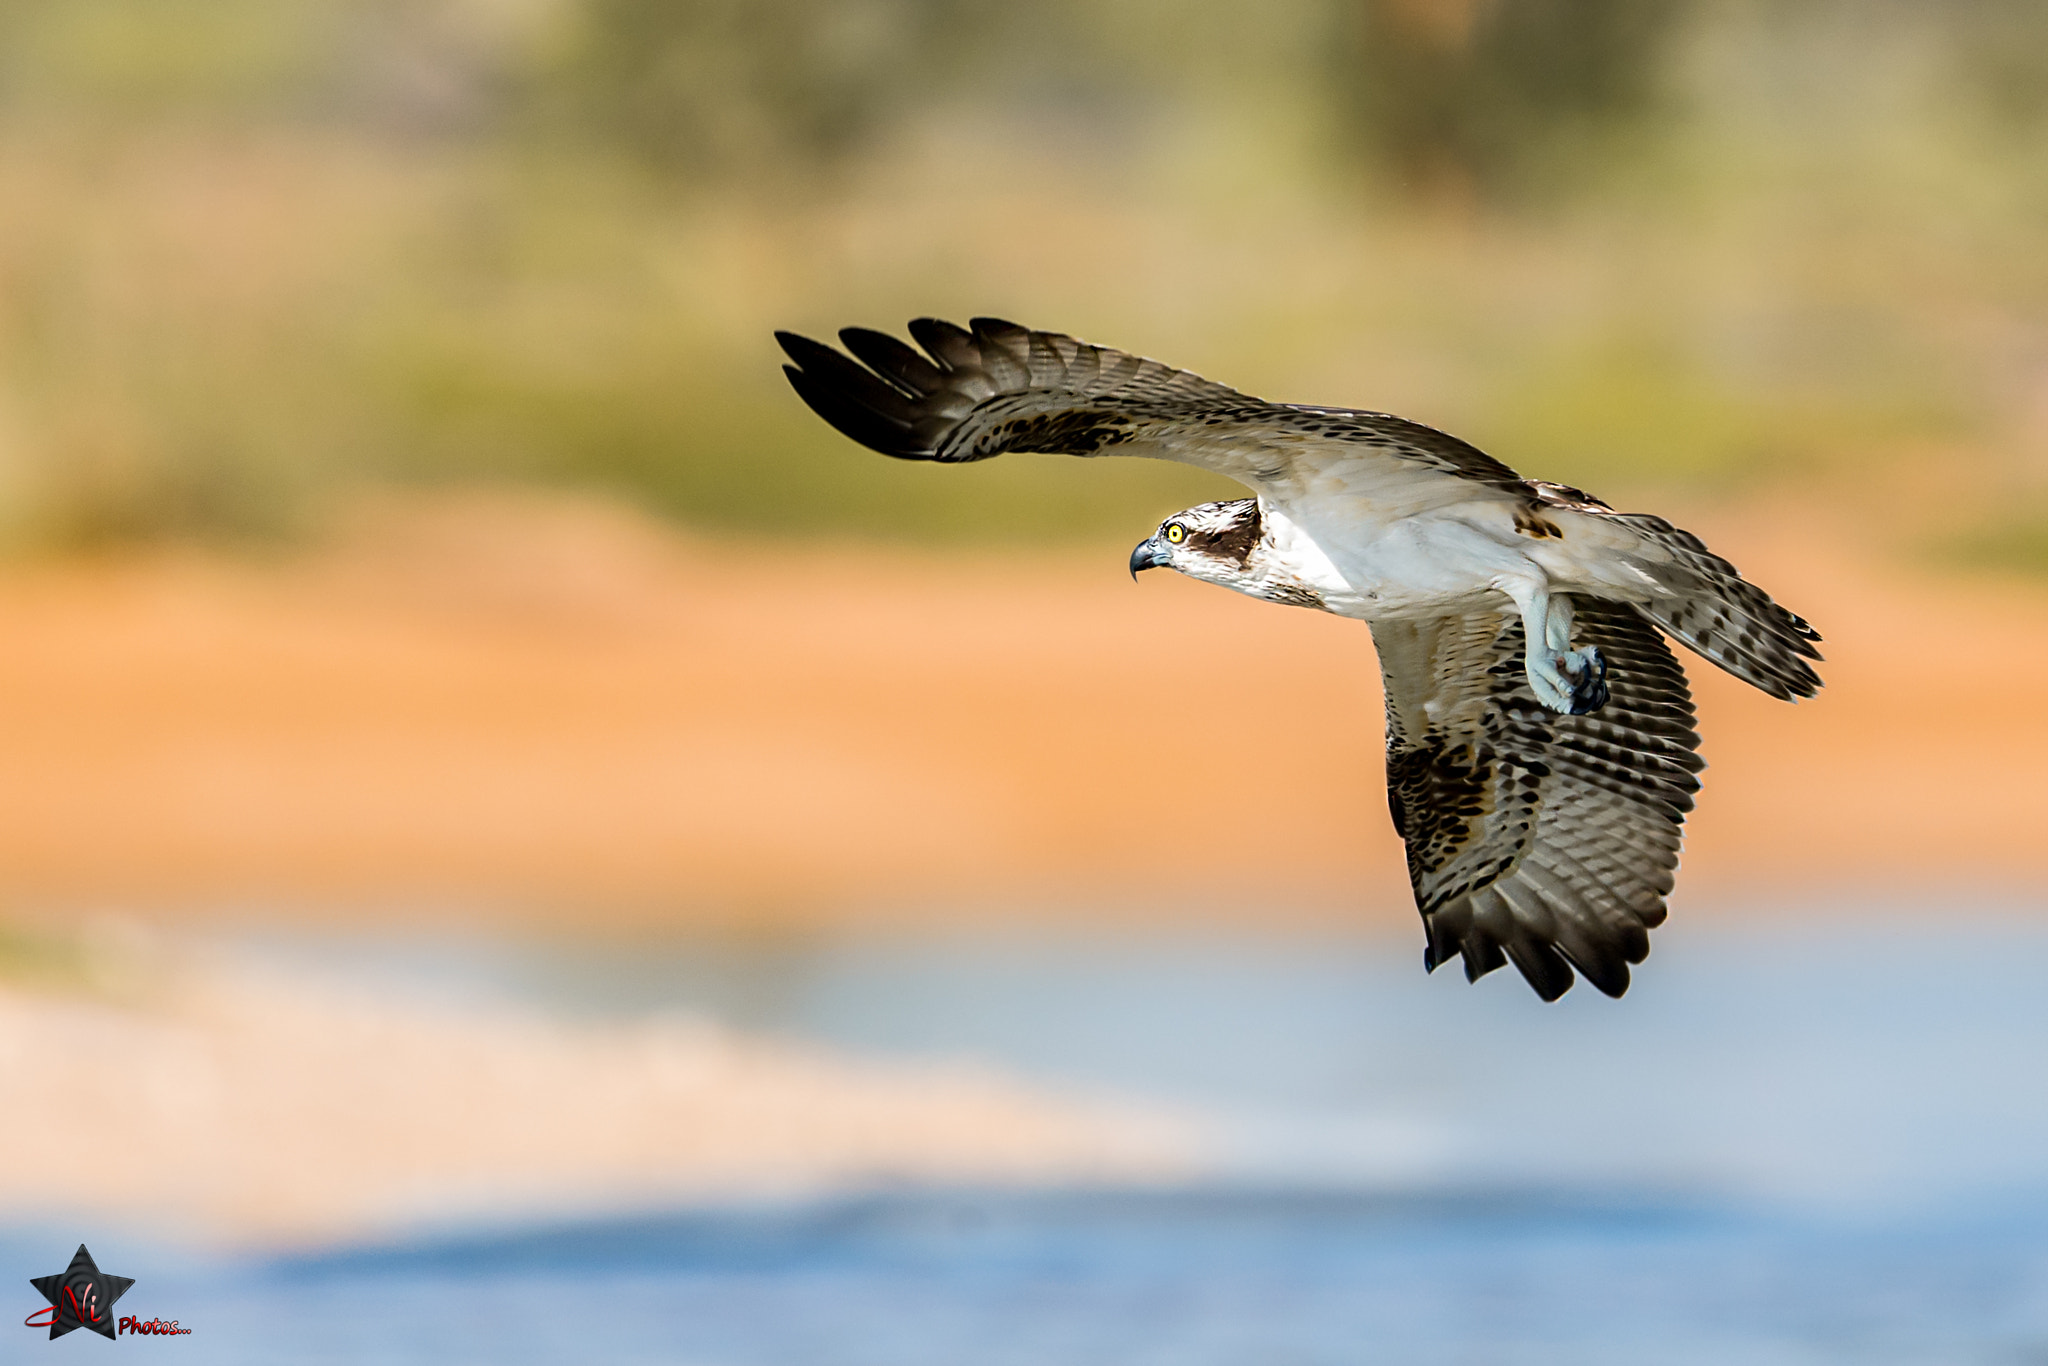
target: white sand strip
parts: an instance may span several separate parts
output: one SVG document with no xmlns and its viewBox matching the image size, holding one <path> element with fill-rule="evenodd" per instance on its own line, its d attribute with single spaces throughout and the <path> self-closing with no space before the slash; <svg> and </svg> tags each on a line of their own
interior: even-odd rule
<svg viewBox="0 0 2048 1366">
<path fill-rule="evenodd" d="M 131 1000 L 0 987 L 0 1219 L 56 1217 L 143 1226 L 210 1243 L 299 1243 L 391 1232 L 413 1223 L 607 1210 L 672 1201 L 734 1198 L 890 1180 L 987 1183 L 1173 1179 L 1199 1167 L 1202 1147 L 1192 1126 L 1152 1111 L 1044 1093 L 979 1067 L 884 1065 L 749 1039 L 700 1020 L 668 1016 L 627 1024 L 572 1023 L 521 1011 L 396 1000 L 244 966 L 177 964 L 172 981 Z"/>
</svg>

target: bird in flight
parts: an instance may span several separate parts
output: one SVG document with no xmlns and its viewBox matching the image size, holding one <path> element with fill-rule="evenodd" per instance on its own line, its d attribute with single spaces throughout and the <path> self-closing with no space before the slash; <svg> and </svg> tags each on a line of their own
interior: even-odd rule
<svg viewBox="0 0 2048 1366">
<path fill-rule="evenodd" d="M 1269 402 L 1149 359 L 991 318 L 965 328 L 926 317 L 908 325 L 922 351 L 878 330 L 842 329 L 841 349 L 779 331 L 793 388 L 823 420 L 862 445 L 897 458 L 962 463 L 1014 452 L 1150 457 L 1211 469 L 1247 485 L 1256 497 L 1200 505 L 1169 517 L 1131 555 L 1131 572 L 1163 567 L 1270 602 L 1305 607 L 1368 622 L 1384 674 L 1389 802 L 1426 932 L 1425 967 L 1460 958 L 1470 981 L 1511 962 L 1545 1001 L 1560 997 L 1579 975 L 1618 998 L 1662 920 L 1701 767 L 1692 698 L 1666 634 L 1742 680 L 1785 701 L 1816 694 L 1819 635 L 1689 533 L 1654 515 L 1620 512 L 1576 488 L 1523 477 L 1460 439 L 1390 414 Z"/>
</svg>

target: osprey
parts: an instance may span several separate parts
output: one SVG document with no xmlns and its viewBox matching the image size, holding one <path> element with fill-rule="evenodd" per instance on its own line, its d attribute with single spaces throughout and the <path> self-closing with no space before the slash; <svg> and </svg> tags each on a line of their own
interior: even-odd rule
<svg viewBox="0 0 2048 1366">
<path fill-rule="evenodd" d="M 1426 968 L 1460 957 L 1471 981 L 1511 961 L 1544 1000 L 1556 1000 L 1580 974 L 1607 995 L 1620 997 L 1662 919 L 1702 762 L 1687 683 L 1665 633 L 1761 691 L 1788 701 L 1816 694 L 1819 634 L 1686 532 L 1657 516 L 1624 512 L 1567 485 L 1527 479 L 1457 437 L 1388 414 L 1268 402 L 1159 362 L 994 319 L 974 319 L 968 329 L 928 317 L 908 324 L 922 352 L 882 332 L 851 327 L 838 333 L 845 352 L 791 333 L 777 332 L 793 388 L 821 418 L 855 441 L 895 458 L 964 463 L 1010 452 L 1146 456 L 1212 469 L 1248 485 L 1256 497 L 1201 505 L 1170 517 L 1132 553 L 1130 571 L 1163 567 L 1258 598 L 1364 620 L 1372 632 L 1385 680 L 1388 796 L 1427 936 Z"/>
</svg>

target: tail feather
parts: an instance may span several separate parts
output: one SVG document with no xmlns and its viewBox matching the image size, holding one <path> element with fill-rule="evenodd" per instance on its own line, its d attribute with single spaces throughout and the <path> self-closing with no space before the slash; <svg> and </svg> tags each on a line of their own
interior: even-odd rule
<svg viewBox="0 0 2048 1366">
<path fill-rule="evenodd" d="M 1731 674 L 1769 694 L 1786 700 L 1813 697 L 1824 684 L 1810 662 L 1824 658 L 1816 645 L 1822 637 L 1806 620 L 1772 600 L 1763 590 L 1743 579 L 1732 564 L 1709 551 L 1698 538 L 1657 517 L 1643 514 L 1615 514 L 1613 520 L 1628 525 L 1664 553 L 1657 561 L 1644 562 L 1642 569 L 1673 594 L 1672 598 L 1639 606 L 1641 613 L 1659 628 Z"/>
</svg>

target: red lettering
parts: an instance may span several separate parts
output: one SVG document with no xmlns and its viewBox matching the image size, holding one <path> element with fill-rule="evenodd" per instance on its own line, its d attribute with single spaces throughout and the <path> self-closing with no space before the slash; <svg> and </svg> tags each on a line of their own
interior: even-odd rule
<svg viewBox="0 0 2048 1366">
<path fill-rule="evenodd" d="M 167 1321 L 156 1318 L 145 1321 L 131 1315 L 120 1318 L 117 1325 L 117 1332 L 139 1335 L 190 1335 L 193 1330 L 181 1327 L 178 1320 Z M 54 1306 L 48 1306 L 32 1315 L 24 1322 L 29 1327 L 49 1327 L 57 1310 Z M 38 1315 L 51 1315 L 40 1322 L 36 1321 Z"/>
</svg>

